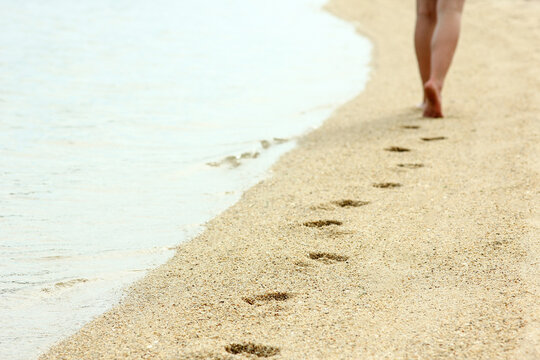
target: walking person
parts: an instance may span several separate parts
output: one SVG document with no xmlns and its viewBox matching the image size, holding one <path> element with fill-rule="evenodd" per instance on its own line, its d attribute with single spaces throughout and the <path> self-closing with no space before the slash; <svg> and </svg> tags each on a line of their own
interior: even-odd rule
<svg viewBox="0 0 540 360">
<path fill-rule="evenodd" d="M 457 45 L 460 32 L 461 18 L 465 0 L 417 0 L 417 16 L 414 40 L 417 59 L 423 86 L 424 97 L 422 106 L 424 117 L 437 118 L 443 117 L 441 96 L 445 78 L 451 64 Z"/>
</svg>

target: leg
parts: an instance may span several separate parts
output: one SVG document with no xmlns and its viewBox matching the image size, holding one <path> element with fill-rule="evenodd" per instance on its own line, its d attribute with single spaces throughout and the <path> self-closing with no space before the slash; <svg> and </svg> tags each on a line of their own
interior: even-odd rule
<svg viewBox="0 0 540 360">
<path fill-rule="evenodd" d="M 417 14 L 414 38 L 416 55 L 422 82 L 422 86 L 429 80 L 431 69 L 431 43 L 433 34 L 437 20 L 437 0 L 417 0 Z M 425 95 L 423 101 L 425 104 Z"/>
<path fill-rule="evenodd" d="M 464 4 L 464 0 L 437 0 L 437 24 L 433 34 L 433 38 L 431 44 L 431 71 L 429 79 L 424 86 L 424 92 L 427 103 L 424 112 L 424 116 L 437 118 L 442 116 L 441 93 L 446 75 L 449 69 L 458 41 L 460 29 L 462 9 Z"/>
</svg>

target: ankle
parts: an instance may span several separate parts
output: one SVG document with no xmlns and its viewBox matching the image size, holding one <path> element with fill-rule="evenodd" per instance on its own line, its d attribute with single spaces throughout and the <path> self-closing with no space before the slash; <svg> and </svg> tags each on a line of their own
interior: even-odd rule
<svg viewBox="0 0 540 360">
<path fill-rule="evenodd" d="M 438 81 L 435 79 L 430 79 L 423 85 L 426 86 L 429 84 L 429 85 L 435 87 L 439 93 L 441 92 L 443 87 L 443 83 L 442 81 Z"/>
</svg>

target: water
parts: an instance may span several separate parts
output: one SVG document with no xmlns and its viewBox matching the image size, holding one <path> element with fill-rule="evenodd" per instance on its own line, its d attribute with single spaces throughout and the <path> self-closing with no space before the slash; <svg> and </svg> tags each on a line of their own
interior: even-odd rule
<svg viewBox="0 0 540 360">
<path fill-rule="evenodd" d="M 175 246 L 199 233 L 205 222 L 236 201 L 243 190 L 263 178 L 271 163 L 293 146 L 295 137 L 320 124 L 336 107 L 362 90 L 367 78 L 370 44 L 354 33 L 353 27 L 320 10 L 325 0 L 159 0 L 155 1 L 129 0 L 36 0 L 14 1 L 0 1 L 0 215 L 0 359 L 33 359 L 42 351 L 118 301 L 124 287 L 173 255 Z"/>
</svg>

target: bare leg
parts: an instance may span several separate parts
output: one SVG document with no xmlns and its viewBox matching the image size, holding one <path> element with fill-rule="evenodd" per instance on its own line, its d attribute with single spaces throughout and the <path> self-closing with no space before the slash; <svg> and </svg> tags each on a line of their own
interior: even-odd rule
<svg viewBox="0 0 540 360">
<path fill-rule="evenodd" d="M 422 86 L 429 80 L 431 71 L 431 45 L 433 33 L 437 22 L 437 0 L 417 0 L 417 14 L 414 38 L 416 55 L 422 82 Z M 424 95 L 423 104 L 426 100 Z"/>
<path fill-rule="evenodd" d="M 464 0 L 437 0 L 437 24 L 434 31 L 431 46 L 431 71 L 429 79 L 424 85 L 424 94 L 427 101 L 423 116 L 436 118 L 443 117 L 442 111 L 441 96 L 444 81 L 452 61 L 458 41 L 460 31 L 461 17 Z"/>
</svg>

